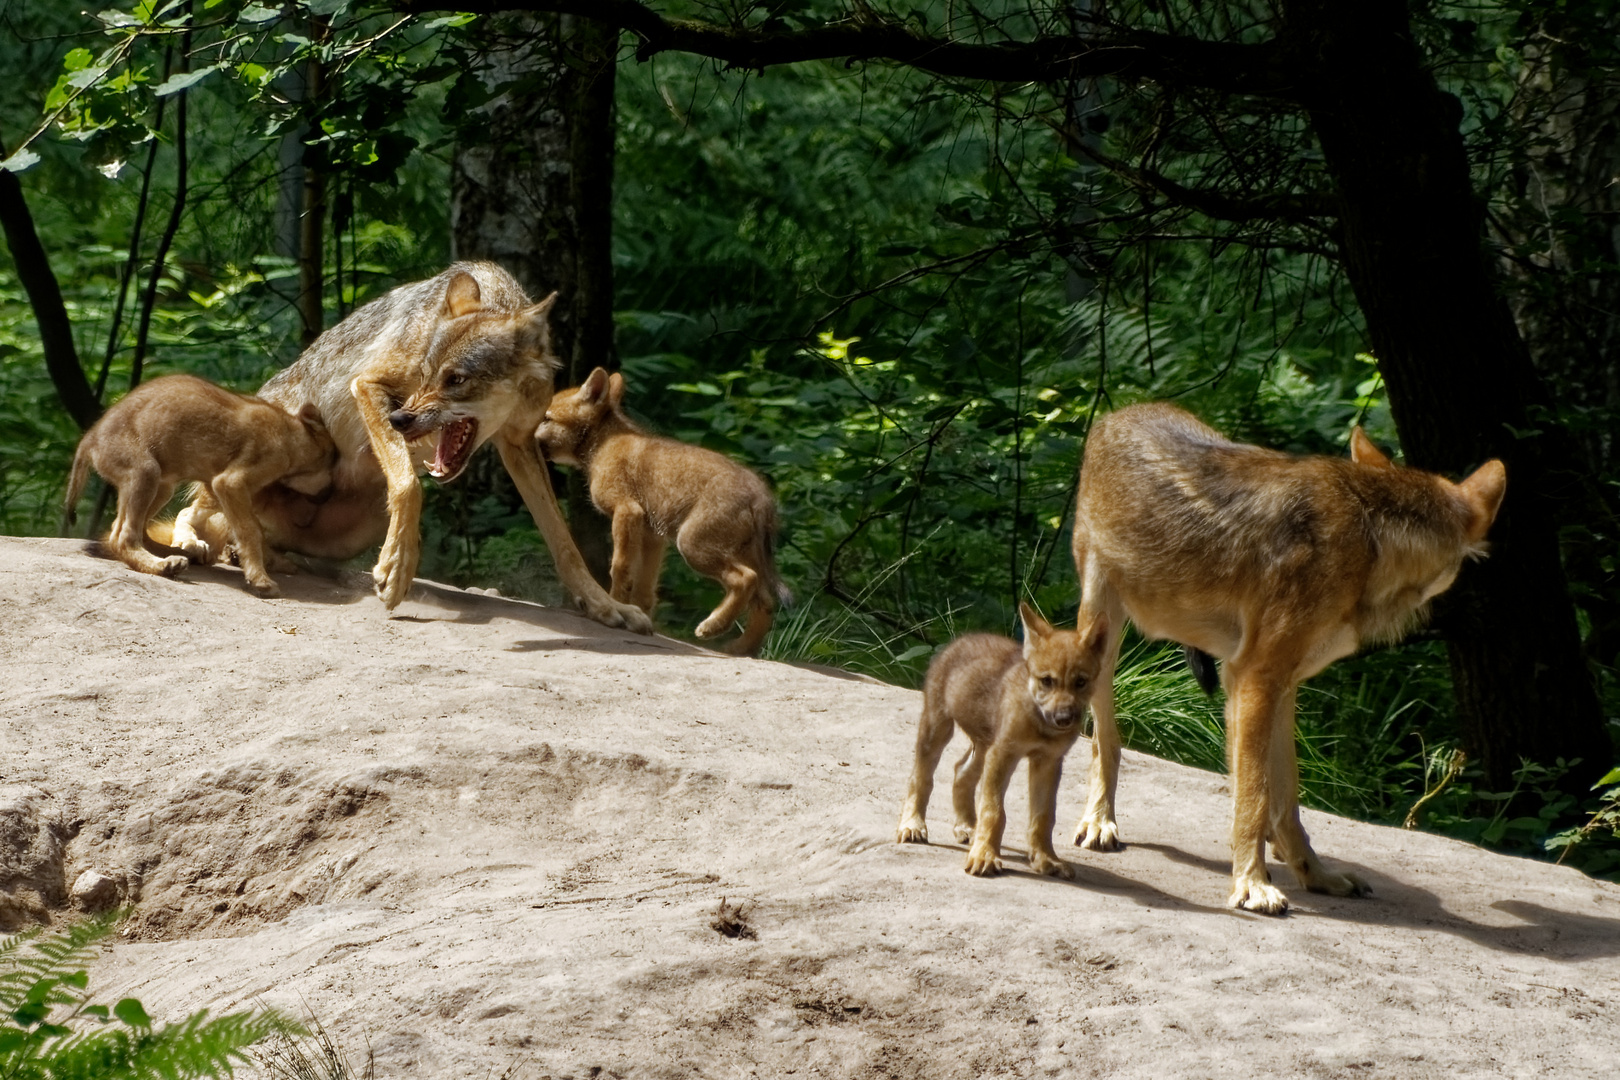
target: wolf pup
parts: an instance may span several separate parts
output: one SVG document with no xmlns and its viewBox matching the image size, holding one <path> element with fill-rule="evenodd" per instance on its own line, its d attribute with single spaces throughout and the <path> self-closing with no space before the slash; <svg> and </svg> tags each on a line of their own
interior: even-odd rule
<svg viewBox="0 0 1620 1080">
<path fill-rule="evenodd" d="M 1297 685 L 1365 643 L 1396 640 L 1423 616 L 1428 602 L 1452 584 L 1465 558 L 1479 556 L 1505 492 L 1506 473 L 1501 461 L 1489 460 L 1461 483 L 1391 463 L 1357 427 L 1351 434 L 1351 458 L 1299 457 L 1232 442 L 1177 407 L 1151 403 L 1123 409 L 1098 421 L 1087 440 L 1079 483 L 1073 551 L 1082 588 L 1081 621 L 1103 619 L 1113 628 L 1092 706 L 1095 723 L 1088 806 L 1077 830 L 1075 844 L 1098 851 L 1118 848 L 1115 799 L 1120 751 L 1111 686 L 1124 619 L 1128 617 L 1146 637 L 1172 639 L 1221 659 L 1233 803 L 1231 906 L 1271 914 L 1285 913 L 1288 900 L 1271 882 L 1264 861 L 1265 841 L 1308 890 L 1336 895 L 1367 895 L 1362 879 L 1323 867 L 1300 823 L 1294 724 Z"/>
<path fill-rule="evenodd" d="M 772 623 L 775 602 L 791 603 L 791 595 L 776 573 L 773 554 L 778 512 L 771 492 L 759 475 L 716 452 L 644 433 L 621 408 L 625 385 L 622 376 L 597 367 L 580 387 L 560 392 L 552 401 L 534 435 L 543 453 L 552 461 L 585 469 L 594 506 L 612 518 L 611 596 L 653 613 L 666 542 L 670 537 L 693 570 L 720 583 L 727 589 L 721 604 L 695 628 L 698 638 L 722 635 L 746 610 L 749 614 L 745 630 L 727 649 L 736 655 L 752 655 L 762 643 Z"/>
<path fill-rule="evenodd" d="M 532 304 L 512 276 L 490 262 L 456 263 L 436 277 L 398 287 L 355 311 L 319 337 L 300 358 L 261 387 L 261 396 L 292 411 L 312 402 L 325 417 L 340 452 L 331 495 L 318 503 L 283 485 L 272 485 L 254 502 L 271 547 L 326 558 L 350 558 L 381 541 L 373 576 L 377 594 L 390 610 L 404 600 L 419 563 L 422 495 L 418 473 L 424 470 L 443 483 L 460 476 L 479 447 L 492 440 L 552 553 L 560 578 L 594 620 L 650 633 L 650 622 L 640 610 L 611 600 L 590 575 L 562 517 L 532 434 L 552 396 L 554 371 L 561 365 L 551 347 L 548 314 L 556 295 Z M 175 522 L 172 542 L 199 562 L 216 558 L 226 526 L 216 502 L 203 491 Z"/>
<path fill-rule="evenodd" d="M 1051 843 L 1062 760 L 1081 732 L 1081 722 L 1102 664 L 1109 636 L 1106 616 L 1077 631 L 1057 630 L 1026 603 L 1019 604 L 1025 644 L 992 634 L 969 634 L 954 641 L 932 661 L 926 676 L 914 767 L 900 817 L 897 842 L 927 843 L 926 811 L 936 766 L 957 726 L 967 735 L 972 746 L 956 765 L 952 791 L 956 820 L 953 833 L 959 842 L 971 841 L 965 868 L 970 875 L 990 875 L 1001 869 L 999 851 L 1005 824 L 1004 797 L 1018 762 L 1028 757 L 1029 809 L 1028 842 L 1030 867 L 1035 873 L 1073 879 L 1073 867 L 1058 858 Z"/>
<path fill-rule="evenodd" d="M 315 496 L 329 486 L 337 450 L 314 405 L 305 405 L 296 416 L 260 398 L 236 393 L 187 374 L 156 378 L 137 387 L 104 414 L 81 438 L 72 466 L 64 510 L 69 521 L 91 467 L 118 490 L 118 508 L 106 546 L 122 561 L 140 572 L 172 576 L 189 563 L 184 555 L 157 558 L 143 547 L 147 523 L 169 501 L 179 481 L 195 481 L 210 494 L 234 536 L 246 582 L 258 595 L 270 597 L 280 593 L 266 570 L 262 532 L 252 510 L 254 496 L 273 482 Z"/>
</svg>

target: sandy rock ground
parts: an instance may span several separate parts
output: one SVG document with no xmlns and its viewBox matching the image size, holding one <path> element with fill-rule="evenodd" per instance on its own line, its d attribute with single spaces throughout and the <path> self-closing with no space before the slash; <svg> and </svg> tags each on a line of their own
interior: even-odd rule
<svg viewBox="0 0 1620 1080">
<path fill-rule="evenodd" d="M 1563 868 L 1501 857 L 1441 838 L 1308 813 L 1306 824 L 1327 859 L 1362 870 L 1378 894 L 1364 901 L 1310 896 L 1277 871 L 1296 906 L 1283 920 L 1227 910 L 1227 800 L 1223 778 L 1128 752 L 1121 782 L 1122 853 L 1085 853 L 1063 843 L 1084 802 L 1083 742 L 1061 789 L 1059 852 L 1080 869 L 1073 884 L 1026 874 L 1016 846 L 1001 878 L 969 879 L 949 835 L 948 790 L 935 790 L 932 847 L 892 842 L 920 701 L 916 693 L 836 674 L 719 656 L 669 640 L 608 631 L 568 612 L 422 583 L 391 618 L 354 576 L 284 578 L 285 599 L 256 600 L 230 568 L 192 569 L 178 582 L 136 574 L 72 541 L 0 539 L 0 831 L 0 927 L 117 899 L 137 905 L 125 934 L 90 974 L 99 999 L 138 995 L 157 1018 L 265 1004 L 316 1016 L 353 1057 L 373 1053 L 380 1077 L 1367 1077 L 1613 1076 L 1620 1040 L 1620 889 Z M 723 901 L 753 936 L 726 937 L 714 927 Z M 1009 838 L 1022 842 L 1024 802 L 1011 804 Z"/>
</svg>

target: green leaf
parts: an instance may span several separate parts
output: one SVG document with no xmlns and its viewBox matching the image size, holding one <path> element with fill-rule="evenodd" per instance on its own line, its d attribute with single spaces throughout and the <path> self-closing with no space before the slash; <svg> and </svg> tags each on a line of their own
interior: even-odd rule
<svg viewBox="0 0 1620 1080">
<path fill-rule="evenodd" d="M 145 1028 L 151 1028 L 151 1021 L 142 1004 L 135 998 L 123 998 L 113 1006 L 113 1013 L 118 1019 L 130 1027 Z"/>
<path fill-rule="evenodd" d="M 89 66 L 93 59 L 93 55 L 88 49 L 80 47 L 68 51 L 63 58 L 63 69 L 70 72 L 80 70 Z"/>
<path fill-rule="evenodd" d="M 270 8 L 258 3 L 249 3 L 237 17 L 238 22 L 256 25 L 276 20 L 281 16 L 278 9 Z"/>
<path fill-rule="evenodd" d="M 0 163 L 0 167 L 9 172 L 16 173 L 22 172 L 38 162 L 41 158 L 38 154 L 26 148 L 17 151 Z"/>
<path fill-rule="evenodd" d="M 180 73 L 172 76 L 154 89 L 154 94 L 159 97 L 164 97 L 184 90 L 206 78 L 225 66 L 221 63 L 212 65 L 195 71 Z"/>
<path fill-rule="evenodd" d="M 434 18 L 425 24 L 425 29 L 432 30 L 448 27 L 454 28 L 467 25 L 476 20 L 477 16 L 472 14 L 456 14 Z"/>
<path fill-rule="evenodd" d="M 903 663 L 911 661 L 934 652 L 934 645 L 920 644 L 907 649 L 894 658 L 897 663 Z"/>
<path fill-rule="evenodd" d="M 350 0 L 308 0 L 308 10 L 313 14 L 319 16 L 331 16 L 343 13 L 348 9 Z"/>
</svg>

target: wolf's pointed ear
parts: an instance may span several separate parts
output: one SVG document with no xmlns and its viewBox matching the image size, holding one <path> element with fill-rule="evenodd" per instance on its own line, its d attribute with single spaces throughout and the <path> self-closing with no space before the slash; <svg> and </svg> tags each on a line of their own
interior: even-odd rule
<svg viewBox="0 0 1620 1080">
<path fill-rule="evenodd" d="M 452 318 L 459 317 L 483 309 L 481 290 L 476 278 L 464 271 L 459 271 L 449 279 L 444 304 L 445 312 Z"/>
<path fill-rule="evenodd" d="M 325 429 L 324 419 L 318 407 L 313 402 L 307 402 L 298 410 L 297 417 L 306 425 Z"/>
<path fill-rule="evenodd" d="M 1468 534 L 1471 541 L 1482 540 L 1492 525 L 1505 495 L 1506 473 L 1504 464 L 1499 459 L 1491 459 L 1481 466 L 1472 474 L 1457 485 L 1472 511 Z"/>
<path fill-rule="evenodd" d="M 554 304 L 558 294 L 554 291 L 546 299 L 522 309 L 516 316 L 515 343 L 518 349 L 536 353 L 548 358 L 551 353 L 551 340 L 548 314 Z"/>
<path fill-rule="evenodd" d="M 615 372 L 609 376 L 607 392 L 607 400 L 610 406 L 617 409 L 621 406 L 625 390 L 625 384 L 621 373 Z"/>
<path fill-rule="evenodd" d="M 1393 468 L 1391 460 L 1377 448 L 1359 425 L 1352 429 L 1350 447 L 1352 460 L 1359 464 L 1382 468 Z"/>
<path fill-rule="evenodd" d="M 1024 630 L 1024 650 L 1027 657 L 1035 639 L 1045 637 L 1053 633 L 1053 627 L 1026 601 L 1020 601 L 1019 611 Z"/>
<path fill-rule="evenodd" d="M 1110 626 L 1108 616 L 1100 613 L 1093 621 L 1090 627 L 1086 629 L 1083 644 L 1083 650 L 1088 653 L 1101 654 L 1108 644 Z"/>
<path fill-rule="evenodd" d="M 587 403 L 595 404 L 603 400 L 607 393 L 609 385 L 609 374 L 604 368 L 598 367 L 593 369 L 578 391 L 580 398 Z"/>
</svg>

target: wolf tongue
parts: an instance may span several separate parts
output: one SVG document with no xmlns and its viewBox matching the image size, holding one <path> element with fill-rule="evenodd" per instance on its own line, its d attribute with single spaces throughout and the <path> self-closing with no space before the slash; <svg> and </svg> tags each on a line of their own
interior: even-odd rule
<svg viewBox="0 0 1620 1080">
<path fill-rule="evenodd" d="M 429 471 L 438 478 L 447 474 L 454 459 L 456 450 L 459 446 L 459 425 L 452 423 L 442 428 L 437 442 L 435 456 Z"/>
</svg>

